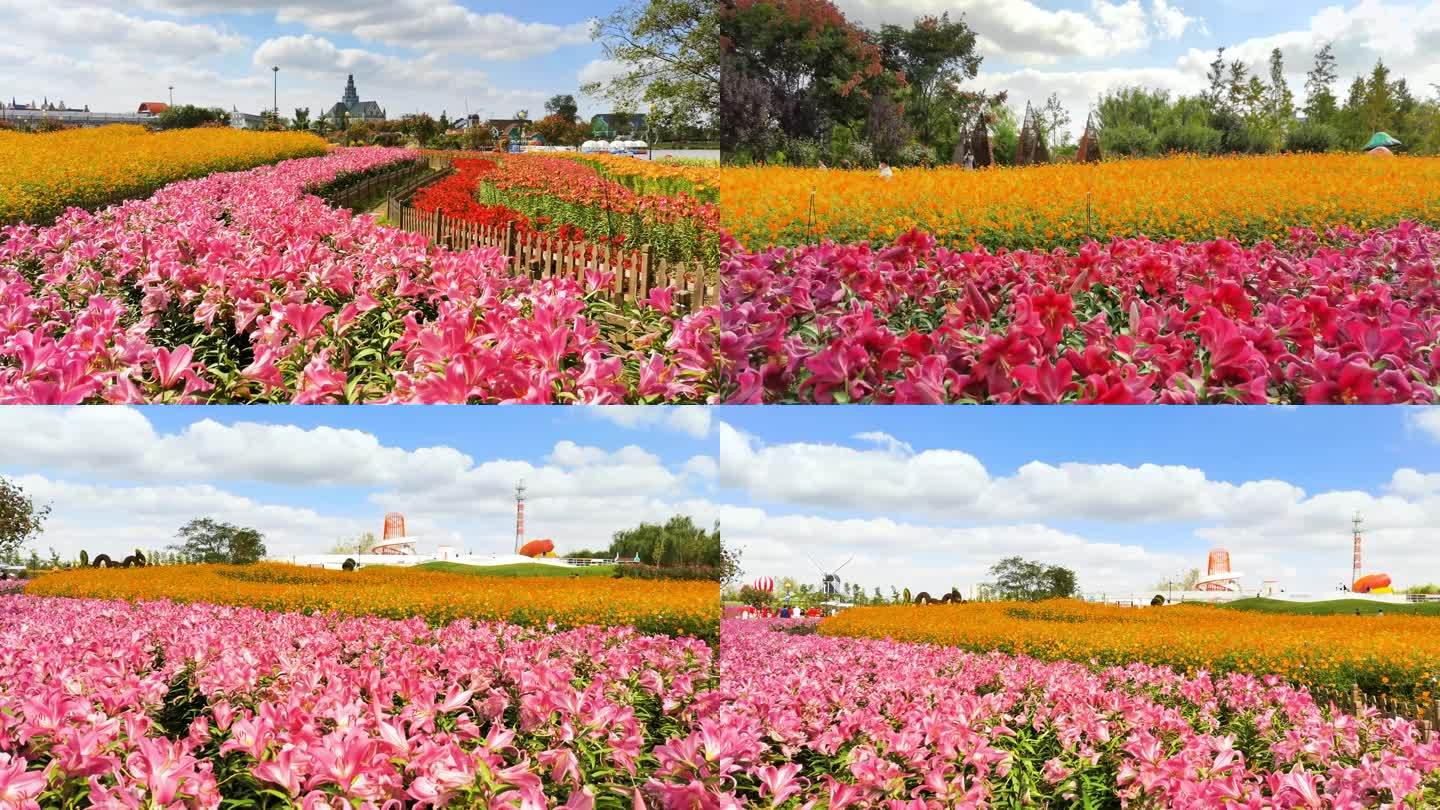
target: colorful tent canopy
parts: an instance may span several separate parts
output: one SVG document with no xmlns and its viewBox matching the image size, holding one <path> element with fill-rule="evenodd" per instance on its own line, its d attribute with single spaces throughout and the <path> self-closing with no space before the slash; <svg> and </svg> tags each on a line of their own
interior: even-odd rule
<svg viewBox="0 0 1440 810">
<path fill-rule="evenodd" d="M 1376 132 L 1372 136 L 1368 143 L 1362 148 L 1367 151 L 1381 147 L 1393 147 L 1402 145 L 1402 143 L 1385 132 Z"/>
</svg>

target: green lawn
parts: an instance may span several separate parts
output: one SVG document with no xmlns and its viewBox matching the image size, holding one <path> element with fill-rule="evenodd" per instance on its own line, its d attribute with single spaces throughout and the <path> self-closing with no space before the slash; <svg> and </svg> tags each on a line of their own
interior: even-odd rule
<svg viewBox="0 0 1440 810">
<path fill-rule="evenodd" d="M 1274 613 L 1284 613 L 1310 615 L 1329 615 L 1354 614 L 1357 608 L 1362 615 L 1373 615 L 1383 609 L 1386 615 L 1409 614 L 1433 616 L 1440 616 L 1440 603 L 1434 602 L 1424 603 L 1384 604 L 1355 599 L 1340 599 L 1321 602 L 1304 603 L 1255 597 L 1220 603 L 1222 608 Z"/>
<path fill-rule="evenodd" d="M 534 563 L 526 563 L 496 566 L 476 566 L 446 562 L 431 562 L 415 566 L 417 569 L 489 577 L 548 577 L 567 578 L 573 575 L 583 577 L 608 577 L 614 573 L 616 565 L 599 565 L 579 567 L 560 567 Z"/>
</svg>

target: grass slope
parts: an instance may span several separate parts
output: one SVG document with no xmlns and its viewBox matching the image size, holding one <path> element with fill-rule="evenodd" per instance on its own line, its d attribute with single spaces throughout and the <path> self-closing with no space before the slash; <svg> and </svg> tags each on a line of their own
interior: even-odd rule
<svg viewBox="0 0 1440 810">
<path fill-rule="evenodd" d="M 573 575 L 581 577 L 609 577 L 615 572 L 615 565 L 600 565 L 580 567 L 560 567 L 534 563 L 526 563 L 496 566 L 477 566 L 446 562 L 431 562 L 415 566 L 417 569 L 489 577 L 546 577 L 567 578 Z"/>
<path fill-rule="evenodd" d="M 1329 615 L 1354 614 L 1357 608 L 1362 615 L 1372 615 L 1383 609 L 1386 615 L 1413 615 L 1440 616 L 1440 603 L 1385 604 L 1356 599 L 1340 599 L 1321 602 L 1303 603 L 1254 597 L 1219 604 L 1222 608 L 1272 613 L 1282 613 L 1302 615 Z"/>
</svg>

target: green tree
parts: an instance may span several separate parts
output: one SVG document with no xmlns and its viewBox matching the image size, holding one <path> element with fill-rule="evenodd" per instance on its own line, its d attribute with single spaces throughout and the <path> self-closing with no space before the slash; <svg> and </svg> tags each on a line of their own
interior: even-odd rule
<svg viewBox="0 0 1440 810">
<path fill-rule="evenodd" d="M 1225 80 L 1226 107 L 1245 116 L 1248 111 L 1246 107 L 1247 90 L 1249 83 L 1249 74 L 1248 67 L 1240 60 L 1234 60 L 1229 63 L 1227 76 Z"/>
<path fill-rule="evenodd" d="M 690 516 L 676 515 L 663 524 L 642 523 L 636 528 L 617 532 L 613 535 L 609 553 L 627 559 L 638 557 L 643 564 L 664 566 L 703 566 L 720 568 L 722 564 L 721 544 L 718 523 L 712 531 L 696 526 Z"/>
<path fill-rule="evenodd" d="M 1210 62 L 1207 72 L 1207 89 L 1204 95 L 1205 99 L 1212 111 L 1225 107 L 1226 97 L 1225 61 L 1224 59 L 1225 47 L 1218 47 L 1216 53 L 1215 59 Z"/>
<path fill-rule="evenodd" d="M 1282 138 L 1294 116 L 1294 97 L 1284 76 L 1283 56 L 1279 48 L 1274 48 L 1271 53 L 1269 63 L 1270 81 L 1266 89 L 1266 105 L 1273 128 L 1278 136 Z"/>
<path fill-rule="evenodd" d="M 1363 77 L 1356 76 L 1350 85 L 1345 102 L 1336 116 L 1336 126 L 1340 133 L 1342 146 L 1346 148 L 1358 148 L 1365 143 L 1372 131 L 1366 129 L 1364 114 L 1367 92 L 1367 84 Z"/>
<path fill-rule="evenodd" d="M 868 118 L 872 95 L 899 87 L 895 77 L 883 65 L 879 49 L 861 28 L 851 24 L 830 0 L 761 0 L 751 3 L 727 5 L 722 20 L 724 91 L 720 97 L 721 151 L 728 155 L 750 154 L 764 157 L 775 149 L 779 140 L 801 138 L 829 141 L 832 129 L 843 126 L 858 132 Z"/>
<path fill-rule="evenodd" d="M 198 127 L 205 124 L 215 122 L 223 122 L 227 116 L 223 110 L 216 108 L 205 108 L 187 104 L 168 107 L 160 113 L 157 119 L 160 129 L 177 129 Z"/>
<path fill-rule="evenodd" d="M 291 129 L 295 130 L 304 131 L 309 129 L 311 125 L 309 107 L 305 108 L 294 108 L 294 116 L 291 123 Z"/>
<path fill-rule="evenodd" d="M 1398 106 L 1393 86 L 1390 81 L 1390 70 L 1384 65 L 1383 60 L 1378 60 L 1366 84 L 1361 111 L 1362 129 L 1367 132 L 1386 131 L 1395 128 Z"/>
<path fill-rule="evenodd" d="M 741 563 L 742 550 L 722 546 L 720 554 L 720 579 L 723 586 L 731 587 L 738 582 L 742 572 Z"/>
<path fill-rule="evenodd" d="M 40 535 L 51 508 L 47 505 L 37 506 L 31 498 L 24 493 L 23 488 L 0 475 L 0 553 L 17 554 L 26 543 Z"/>
<path fill-rule="evenodd" d="M 1036 601 L 1041 599 L 1071 597 L 1079 593 L 1074 571 L 1057 565 L 1050 565 L 1016 556 L 1011 556 L 1001 560 L 989 569 L 990 576 L 994 579 L 993 588 L 1000 597 L 1006 599 Z"/>
<path fill-rule="evenodd" d="M 753 588 L 749 584 L 740 588 L 738 595 L 738 600 L 747 605 L 758 608 L 773 602 L 773 598 L 772 594 Z"/>
<path fill-rule="evenodd" d="M 266 553 L 262 534 L 253 528 L 241 527 L 207 518 L 194 519 L 181 527 L 177 533 L 179 542 L 169 546 L 189 563 L 215 563 L 248 564 L 258 562 Z"/>
<path fill-rule="evenodd" d="M 936 101 L 942 87 L 959 87 L 965 80 L 975 78 L 982 60 L 976 51 L 976 36 L 963 19 L 952 21 L 946 12 L 939 17 L 927 16 L 919 18 L 908 28 L 891 24 L 883 25 L 878 33 L 877 40 L 885 68 L 905 76 L 905 88 L 901 98 L 911 128 L 920 143 L 933 146 L 936 126 Z"/>
<path fill-rule="evenodd" d="M 368 554 L 378 541 L 373 532 L 364 532 L 355 538 L 347 540 L 337 540 L 330 549 L 331 554 Z"/>
<path fill-rule="evenodd" d="M 1038 115 L 1044 135 L 1047 139 L 1052 149 L 1068 145 L 1071 139 L 1071 134 L 1067 128 L 1072 119 L 1070 114 L 1063 105 L 1058 93 L 1052 93 L 1040 109 Z"/>
<path fill-rule="evenodd" d="M 423 147 L 430 143 L 441 131 L 436 121 L 425 112 L 409 120 L 409 132 L 416 140 L 419 145 Z"/>
<path fill-rule="evenodd" d="M 577 125 L 573 119 L 568 119 L 558 114 L 551 114 L 533 124 L 531 128 L 532 133 L 542 138 L 547 145 L 578 145 L 586 139 L 588 128 Z"/>
<path fill-rule="evenodd" d="M 608 81 L 590 83 L 581 88 L 585 94 L 608 99 L 617 110 L 637 110 L 648 107 L 651 124 L 658 129 L 671 130 L 686 127 L 712 128 L 720 102 L 720 51 L 719 4 L 710 0 L 633 0 L 595 23 L 591 37 L 600 43 L 606 57 L 620 66 L 620 72 Z"/>
<path fill-rule="evenodd" d="M 1337 100 L 1331 88 L 1337 79 L 1336 60 L 1330 43 L 1326 43 L 1315 55 L 1314 64 L 1307 74 L 1305 87 L 1307 95 L 1306 104 L 1304 110 L 1307 120 L 1319 124 L 1327 124 L 1333 121 L 1338 111 Z"/>
<path fill-rule="evenodd" d="M 545 102 L 545 109 L 548 115 L 557 115 L 568 122 L 574 122 L 578 115 L 578 105 L 573 95 L 569 94 L 556 94 Z"/>
<path fill-rule="evenodd" d="M 1019 141 L 1020 123 L 1008 105 L 1001 105 L 995 112 L 990 127 L 992 146 L 997 162 L 1003 165 L 1013 164 Z"/>
</svg>

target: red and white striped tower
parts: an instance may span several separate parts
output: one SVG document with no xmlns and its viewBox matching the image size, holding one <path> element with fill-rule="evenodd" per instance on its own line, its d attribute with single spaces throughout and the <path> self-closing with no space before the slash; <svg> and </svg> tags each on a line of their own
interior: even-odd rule
<svg viewBox="0 0 1440 810">
<path fill-rule="evenodd" d="M 1360 578 L 1362 569 L 1362 540 L 1361 527 L 1364 520 L 1357 511 L 1352 518 L 1353 532 L 1353 560 L 1351 586 Z"/>
<path fill-rule="evenodd" d="M 516 519 L 515 554 L 525 542 L 525 515 L 524 517 L 526 488 L 523 478 L 517 484 L 515 489 L 516 507 Z"/>
</svg>

